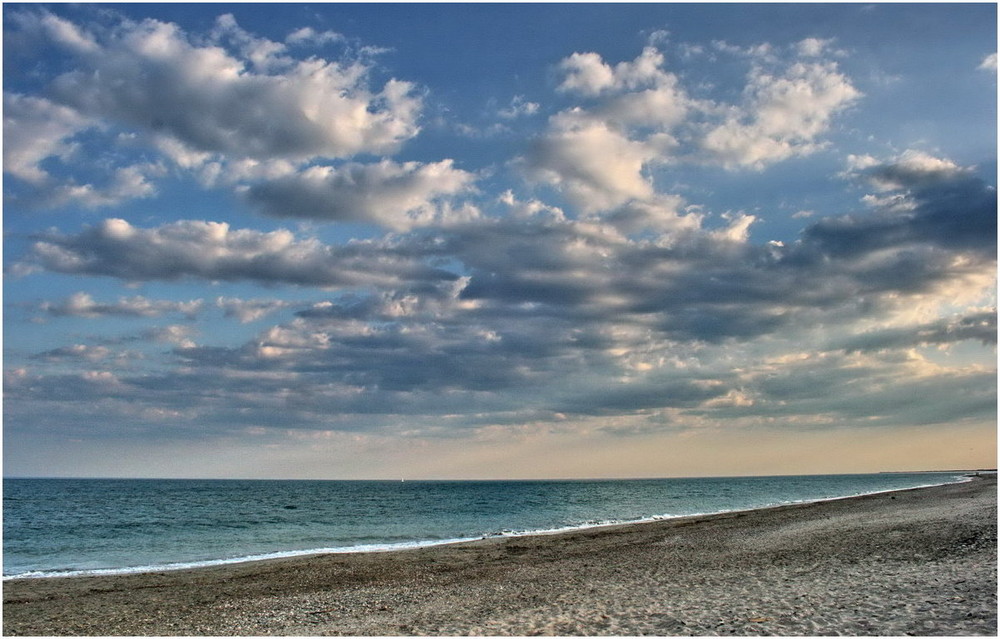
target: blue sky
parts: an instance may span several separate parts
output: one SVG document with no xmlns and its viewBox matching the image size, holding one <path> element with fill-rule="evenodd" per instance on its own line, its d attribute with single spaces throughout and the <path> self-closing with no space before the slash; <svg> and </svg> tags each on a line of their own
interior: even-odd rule
<svg viewBox="0 0 1000 639">
<path fill-rule="evenodd" d="M 393 4 L 4 4 L 4 475 L 236 477 L 603 477 L 801 473 L 994 466 L 996 455 L 996 10 L 993 4 Z"/>
</svg>

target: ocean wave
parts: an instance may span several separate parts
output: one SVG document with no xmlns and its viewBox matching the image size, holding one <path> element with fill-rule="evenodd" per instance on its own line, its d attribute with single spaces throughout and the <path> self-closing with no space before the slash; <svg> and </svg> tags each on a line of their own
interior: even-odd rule
<svg viewBox="0 0 1000 639">
<path fill-rule="evenodd" d="M 596 519 L 591 519 L 554 526 L 522 529 L 508 528 L 478 533 L 473 532 L 444 539 L 418 539 L 402 541 L 391 541 L 256 553 L 213 559 L 156 563 L 123 567 L 74 568 L 42 570 L 25 570 L 3 575 L 2 580 L 129 574 L 172 571 L 325 554 L 344 554 L 397 551 L 468 542 L 493 538 L 507 538 L 564 533 L 604 527 L 637 524 L 687 517 L 696 517 L 727 513 L 740 512 L 797 504 L 831 501 L 856 497 L 971 481 L 972 477 L 966 474 L 950 476 L 949 480 L 895 488 L 816 498 L 782 500 L 765 503 L 757 503 L 748 507 L 718 509 L 694 512 L 662 513 L 639 517 Z"/>
</svg>

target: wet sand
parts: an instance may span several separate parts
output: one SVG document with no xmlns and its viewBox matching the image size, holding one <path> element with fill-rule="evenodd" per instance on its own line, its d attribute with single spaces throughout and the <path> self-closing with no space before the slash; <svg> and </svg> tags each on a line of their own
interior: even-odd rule
<svg viewBox="0 0 1000 639">
<path fill-rule="evenodd" d="M 4 635 L 800 635 L 997 635 L 997 500 L 995 475 L 966 483 L 812 504 L 528 537 L 492 539 L 440 547 L 382 553 L 326 555 L 140 575 L 13 580 L 3 583 Z"/>
</svg>

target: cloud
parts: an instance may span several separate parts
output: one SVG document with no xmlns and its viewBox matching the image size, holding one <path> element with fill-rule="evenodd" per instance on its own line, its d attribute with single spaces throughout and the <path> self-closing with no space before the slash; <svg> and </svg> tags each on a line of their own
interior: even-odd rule
<svg viewBox="0 0 1000 639">
<path fill-rule="evenodd" d="M 163 167 L 155 164 L 142 164 L 122 167 L 115 169 L 108 182 L 103 185 L 67 183 L 55 184 L 28 198 L 22 198 L 19 203 L 32 207 L 51 208 L 69 205 L 74 205 L 89 209 L 110 208 L 134 199 L 149 198 L 157 194 L 157 190 L 150 178 L 163 175 Z"/>
<path fill-rule="evenodd" d="M 304 45 L 321 46 L 333 42 L 339 42 L 345 40 L 344 36 L 336 32 L 328 30 L 319 32 L 309 26 L 298 29 L 290 34 L 286 37 L 286 43 L 293 45 Z"/>
<path fill-rule="evenodd" d="M 995 52 L 990 54 L 985 57 L 977 68 L 981 70 L 992 71 L 996 72 L 997 68 L 997 53 Z"/>
<path fill-rule="evenodd" d="M 608 99 L 603 105 L 594 110 L 594 115 L 608 122 L 624 128 L 635 127 L 650 127 L 664 135 L 684 120 L 697 104 L 686 95 L 675 76 L 668 74 L 663 81 L 653 88 L 630 92 Z"/>
<path fill-rule="evenodd" d="M 231 15 L 220 16 L 209 34 L 187 34 L 176 24 L 149 19 L 136 22 L 107 13 L 113 24 L 84 27 L 44 11 L 24 11 L 13 14 L 10 24 L 20 29 L 13 34 L 40 48 L 51 44 L 67 55 L 67 70 L 48 81 L 42 97 L 5 93 L 4 171 L 33 187 L 34 193 L 23 201 L 50 208 L 76 203 L 94 209 L 155 194 L 154 178 L 164 175 L 164 162 L 194 173 L 205 186 L 229 185 L 266 180 L 292 173 L 310 162 L 352 158 L 360 154 L 390 155 L 419 133 L 423 96 L 414 84 L 393 78 L 373 86 L 371 52 L 364 50 L 335 61 L 315 56 L 295 58 L 286 44 L 259 37 L 242 29 Z M 109 174 L 104 183 L 85 183 L 74 176 L 86 170 L 76 155 L 78 135 L 85 131 L 114 145 L 119 153 L 105 153 L 100 167 Z M 289 35 L 292 45 L 331 43 L 338 40 L 332 32 L 318 33 L 307 27 Z M 128 161 L 141 150 L 160 155 L 155 161 Z M 54 160 L 62 162 L 58 177 L 41 167 Z"/>
<path fill-rule="evenodd" d="M 75 152 L 76 146 L 70 140 L 76 134 L 95 125 L 95 121 L 82 115 L 72 108 L 54 103 L 47 99 L 12 93 L 4 93 L 4 118 L 3 171 L 35 185 L 47 184 L 52 177 L 40 165 L 48 158 L 67 158 Z"/>
<path fill-rule="evenodd" d="M 120 297 L 116 303 L 97 303 L 90 294 L 79 292 L 72 295 L 60 303 L 43 302 L 38 308 L 44 312 L 55 317 L 73 317 L 96 318 L 111 316 L 138 317 L 158 317 L 172 313 L 180 313 L 192 320 L 202 310 L 203 300 L 199 299 L 186 302 L 177 302 L 161 300 L 151 300 L 141 296 L 135 296 L 130 298 Z"/>
<path fill-rule="evenodd" d="M 216 299 L 216 306 L 224 311 L 224 316 L 236 318 L 241 323 L 248 323 L 256 321 L 278 310 L 288 307 L 290 303 L 280 300 L 258 299 L 246 300 L 235 298 L 220 297 Z"/>
<path fill-rule="evenodd" d="M 645 231 L 651 231 L 669 236 L 700 229 L 703 217 L 696 213 L 683 212 L 685 208 L 683 198 L 675 195 L 655 195 L 644 200 L 632 200 L 602 215 L 601 219 L 624 234 L 639 234 Z"/>
<path fill-rule="evenodd" d="M 833 41 L 832 39 L 824 39 L 812 37 L 802 40 L 796 44 L 797 51 L 800 56 L 807 57 L 817 57 L 823 54 L 828 47 Z"/>
<path fill-rule="evenodd" d="M 719 45 L 721 50 L 754 60 L 739 104 L 727 104 L 693 98 L 676 74 L 665 70 L 665 56 L 654 47 L 646 47 L 636 59 L 611 66 L 597 53 L 576 53 L 560 62 L 556 69 L 561 75 L 560 92 L 585 99 L 585 105 L 569 108 L 551 117 L 546 131 L 535 140 L 518 163 L 529 183 L 550 185 L 560 191 L 583 213 L 606 211 L 634 202 L 648 202 L 658 196 L 652 177 L 658 167 L 685 163 L 719 165 L 734 170 L 744 168 L 759 170 L 776 162 L 811 153 L 823 146 L 822 135 L 829 130 L 832 118 L 862 97 L 834 62 L 817 58 L 826 52 L 828 42 L 812 39 L 800 42 L 796 52 L 809 60 L 783 61 L 774 47 L 762 45 L 746 50 Z"/>
<path fill-rule="evenodd" d="M 507 195 L 505 202 L 516 214 L 500 219 L 477 219 L 449 226 L 429 245 L 423 235 L 402 236 L 396 248 L 410 255 L 455 260 L 468 274 L 451 289 L 410 287 L 345 304 L 332 304 L 300 312 L 301 319 L 350 321 L 362 333 L 368 322 L 403 322 L 413 329 L 446 318 L 452 330 L 498 336 L 502 344 L 518 344 L 541 358 L 569 347 L 570 335 L 574 349 L 618 362 L 610 353 L 687 340 L 709 343 L 751 338 L 810 326 L 822 317 L 847 324 L 895 305 L 905 306 L 908 297 L 939 293 L 947 286 L 980 286 L 986 285 L 995 263 L 995 232 L 990 233 L 996 194 L 958 170 L 952 180 L 910 193 L 911 214 L 902 216 L 880 207 L 864 215 L 820 219 L 806 228 L 797 243 L 753 245 L 747 232 L 754 216 L 732 215 L 728 228 L 703 230 L 698 215 L 677 215 L 678 202 L 664 202 L 652 212 L 635 203 L 595 220 L 574 220 Z M 665 225 L 656 240 L 629 238 L 630 214 L 638 218 L 637 227 L 654 228 L 645 218 L 659 218 Z M 521 329 L 518 323 L 533 317 L 531 328 Z"/>
<path fill-rule="evenodd" d="M 272 159 L 278 157 L 300 160 L 316 157 L 346 157 L 362 152 L 377 153 L 390 152 L 419 131 L 416 121 L 421 106 L 412 84 L 392 79 L 375 92 L 367 86 L 367 68 L 363 62 L 339 63 L 316 58 L 297 60 L 283 55 L 283 45 L 248 36 L 231 18 L 221 18 L 218 33 L 236 40 L 239 51 L 230 51 L 217 44 L 196 44 L 175 24 L 149 19 L 138 22 L 122 21 L 118 28 L 98 35 L 85 34 L 69 22 L 44 14 L 38 19 L 59 22 L 64 35 L 55 42 L 87 40 L 88 47 L 69 46 L 80 67 L 57 77 L 49 88 L 58 101 L 90 117 L 111 121 L 193 150 L 241 158 Z"/>
<path fill-rule="evenodd" d="M 737 383 L 754 397 L 753 403 L 729 408 L 706 406 L 688 411 L 690 416 L 700 415 L 741 422 L 798 425 L 812 424 L 814 428 L 828 428 L 851 424 L 867 428 L 920 424 L 955 424 L 962 421 L 991 420 L 996 410 L 996 371 L 973 365 L 946 369 L 935 366 L 913 351 L 891 351 L 877 354 L 832 352 L 810 353 L 789 353 L 778 358 L 758 362 L 741 370 Z"/>
<path fill-rule="evenodd" d="M 675 340 L 692 339 L 713 342 L 733 338 L 747 339 L 795 326 L 807 326 L 835 309 L 848 314 L 841 321 L 856 321 L 867 313 L 884 312 L 887 305 L 904 304 L 909 295 L 943 294 L 947 287 L 960 286 L 981 293 L 995 267 L 996 191 L 957 167 L 944 175 L 933 171 L 913 172 L 913 163 L 889 162 L 870 167 L 870 175 L 906 177 L 905 214 L 890 206 L 877 206 L 869 213 L 819 219 L 806 228 L 795 243 L 750 244 L 748 230 L 754 216 L 733 215 L 727 228 L 703 231 L 696 216 L 674 217 L 679 223 L 656 242 L 629 239 L 611 230 L 609 215 L 591 224 L 553 219 L 527 232 L 522 223 L 518 233 L 498 225 L 481 239 L 469 233 L 460 241 L 460 258 L 473 272 L 462 296 L 488 305 L 492 313 L 509 313 L 523 305 L 532 303 L 535 313 L 548 312 L 581 325 L 588 318 L 626 324 L 634 320 Z M 924 169 L 940 165 L 923 161 Z M 513 255 L 516 266 L 504 265 Z"/>
<path fill-rule="evenodd" d="M 14 267 L 13 271 L 23 273 L 35 268 L 70 274 L 109 276 L 132 282 L 189 278 L 228 281 L 252 281 L 264 284 L 289 284 L 325 287 L 391 285 L 404 281 L 428 281 L 453 280 L 457 276 L 395 251 L 391 245 L 359 242 L 340 247 L 327 246 L 313 239 L 299 240 L 288 230 L 263 232 L 247 229 L 231 229 L 227 222 L 181 221 L 149 229 L 138 228 L 121 219 L 108 219 L 73 236 L 53 232 L 43 236 L 33 244 L 28 258 Z"/>
<path fill-rule="evenodd" d="M 289 62 L 286 56 L 287 48 L 283 43 L 271 41 L 265 38 L 258 37 L 240 27 L 232 14 L 224 14 L 216 17 L 216 23 L 210 34 L 210 38 L 213 44 L 227 45 L 237 52 L 243 58 L 251 63 L 254 69 L 265 73 L 282 70 Z"/>
<path fill-rule="evenodd" d="M 526 100 L 523 95 L 518 95 L 511 99 L 510 105 L 506 108 L 499 110 L 498 114 L 501 118 L 509 120 L 521 117 L 534 115 L 539 111 L 540 105 L 535 102 L 531 102 Z"/>
<path fill-rule="evenodd" d="M 78 377 L 11 373 L 8 400 L 61 416 L 75 402 L 102 402 L 103 416 L 181 413 L 207 432 L 224 432 L 234 424 L 301 429 L 394 432 L 403 414 L 411 436 L 449 436 L 516 423 L 558 424 L 575 418 L 603 417 L 614 432 L 704 428 L 707 421 L 728 420 L 735 424 L 853 424 L 938 423 L 986 413 L 996 374 L 968 367 L 939 376 L 907 351 L 913 347 L 989 338 L 996 314 L 986 309 L 939 321 L 886 324 L 887 310 L 934 293 L 940 283 L 960 279 L 970 267 L 995 274 L 995 258 L 915 232 L 895 235 L 909 251 L 927 248 L 942 255 L 914 270 L 904 254 L 886 253 L 888 239 L 835 256 L 817 235 L 830 221 L 819 219 L 798 242 L 784 247 L 754 245 L 738 232 L 747 220 L 735 215 L 726 234 L 693 227 L 652 238 L 629 238 L 608 222 L 572 220 L 537 202 L 521 202 L 508 193 L 509 216 L 469 220 L 432 233 L 413 232 L 376 246 L 422 262 L 443 257 L 460 264 L 467 274 L 457 279 L 387 281 L 332 296 L 296 312 L 294 319 L 262 329 L 239 346 L 196 345 L 187 326 L 175 326 L 145 337 L 173 343 L 174 367 L 155 374 Z M 216 304 L 236 314 L 277 307 L 269 301 L 221 299 Z M 918 392 L 920 409 L 890 409 L 887 402 L 903 401 Z M 934 190 L 922 194 L 918 208 L 933 208 Z M 855 219 L 875 220 L 881 213 L 877 209 Z M 163 227 L 145 232 L 170 234 L 182 230 Z M 204 229 L 183 227 L 196 240 Z M 216 253 L 198 240 L 199 254 Z M 814 344 L 814 352 L 800 353 L 802 343 Z M 886 260 L 903 260 L 885 273 Z M 159 427 L 160 420 L 144 420 L 149 428 Z"/>
<path fill-rule="evenodd" d="M 943 371 L 921 354 L 962 342 L 995 343 L 996 193 L 970 167 L 914 150 L 892 158 L 853 155 L 843 176 L 864 202 L 831 218 L 806 209 L 792 215 L 807 225 L 797 238 L 760 239 L 757 220 L 770 214 L 751 208 L 712 212 L 662 188 L 695 170 L 754 170 L 822 148 L 837 116 L 860 98 L 850 79 L 829 60 L 830 42 L 811 38 L 789 46 L 715 47 L 750 68 L 745 86 L 710 101 L 711 90 L 668 70 L 666 55 L 649 46 L 632 60 L 610 63 L 595 53 L 576 53 L 556 66 L 561 105 L 515 163 L 538 192 L 481 194 L 494 177 L 462 170 L 451 160 L 358 159 L 392 152 L 416 134 L 423 99 L 413 84 L 373 83 L 376 67 L 364 54 L 331 61 L 295 56 L 309 46 L 342 46 L 339 34 L 303 28 L 279 42 L 255 36 L 224 15 L 207 34 L 189 35 L 167 23 L 118 21 L 111 29 L 86 29 L 43 13 L 23 14 L 72 56 L 44 99 L 8 93 L 9 112 L 35 137 L 13 135 L 9 174 L 53 192 L 76 187 L 74 202 L 112 200 L 113 180 L 85 189 L 71 179 L 56 183 L 89 135 L 126 136 L 136 152 L 112 165 L 121 174 L 121 197 L 138 197 L 164 167 L 238 193 L 242 202 L 271 217 L 318 222 L 358 222 L 381 225 L 384 235 L 334 244 L 342 229 L 264 231 L 197 219 L 147 224 L 111 218 L 76 230 L 36 234 L 7 271 L 115 278 L 126 283 L 169 282 L 218 286 L 208 319 L 202 299 L 178 302 L 134 296 L 103 302 L 84 292 L 37 306 L 52 317 L 137 317 L 189 322 L 136 329 L 130 336 L 93 338 L 100 346 L 70 343 L 13 361 L 5 391 L 9 422 L 28 416 L 98 433 L 221 437 L 251 429 L 392 433 L 407 437 L 463 437 L 473 433 L 591 428 L 622 434 L 766 424 L 771 427 L 925 423 L 989 416 L 988 399 L 995 399 L 995 370 L 961 362 Z M 113 344 L 143 342 L 143 368 L 114 368 Z M 519 95 L 498 113 L 511 126 L 542 108 Z M 301 302 L 282 295 L 246 295 L 246 285 L 296 286 Z M 221 315 L 244 324 L 220 339 L 205 328 Z"/>
<path fill-rule="evenodd" d="M 118 378 L 121 402 L 128 396 L 150 409 L 175 410 L 185 397 L 186 409 L 223 424 L 235 417 L 211 398 L 240 393 L 240 423 L 279 424 L 286 428 L 389 429 L 395 415 L 404 414 L 415 433 L 435 433 L 445 415 L 462 414 L 465 429 L 522 421 L 527 417 L 544 422 L 567 416 L 631 416 L 630 428 L 651 429 L 695 427 L 702 418 L 796 420 L 862 420 L 867 412 L 883 423 L 905 419 L 876 411 L 881 395 L 864 390 L 862 380 L 880 379 L 885 391 L 900 397 L 918 389 L 930 404 L 963 385 L 986 398 L 985 373 L 969 370 L 936 391 L 918 378 L 922 369 L 913 361 L 901 370 L 894 354 L 913 346 L 988 337 L 993 314 L 987 310 L 950 321 L 859 333 L 827 348 L 886 352 L 876 358 L 854 359 L 834 352 L 778 362 L 755 352 L 752 339 L 766 335 L 772 347 L 794 353 L 819 325 L 846 335 L 864 318 L 885 318 L 879 297 L 904 303 L 960 269 L 953 260 L 937 262 L 922 286 L 872 276 L 875 252 L 853 256 L 842 264 L 804 263 L 801 253 L 819 249 L 808 241 L 777 253 L 704 232 L 690 231 L 669 246 L 625 238 L 606 225 L 541 216 L 474 221 L 451 228 L 439 249 L 465 264 L 471 274 L 454 282 L 340 296 L 297 312 L 294 320 L 264 329 L 239 347 L 195 346 L 185 334 L 175 336 L 180 367 L 157 378 Z M 416 236 L 408 236 L 398 250 L 427 256 L 431 248 Z M 946 411 L 939 408 L 920 416 L 921 423 L 940 423 Z M 92 381 L 78 386 L 98 394 L 107 390 Z"/>
<path fill-rule="evenodd" d="M 828 255 L 844 258 L 853 255 L 865 255 L 891 248 L 910 248 L 909 252 L 896 257 L 916 262 L 906 266 L 915 277 L 926 277 L 931 264 L 953 258 L 932 251 L 939 249 L 966 251 L 980 260 L 996 260 L 997 208 L 996 190 L 973 175 L 971 171 L 945 159 L 936 158 L 920 152 L 908 151 L 886 162 L 880 162 L 872 158 L 852 159 L 854 170 L 848 173 L 882 191 L 896 191 L 890 198 L 867 198 L 875 207 L 875 215 L 861 216 L 850 215 L 823 219 L 805 230 L 804 237 L 806 244 Z M 922 250 L 926 255 L 918 258 L 917 250 Z"/>
<path fill-rule="evenodd" d="M 723 384 L 716 386 L 699 383 L 700 379 L 686 379 L 658 380 L 654 382 L 637 384 L 611 384 L 600 390 L 592 389 L 585 395 L 570 396 L 565 404 L 559 404 L 556 408 L 557 412 L 576 416 L 603 415 L 608 416 L 645 414 L 666 409 L 694 409 L 702 405 L 719 401 L 730 392 L 736 392 Z"/>
<path fill-rule="evenodd" d="M 169 325 L 167 326 L 150 329 L 144 332 L 142 338 L 146 340 L 165 343 L 173 344 L 181 348 L 196 348 L 196 343 L 189 338 L 197 333 L 197 330 L 191 326 L 179 325 Z"/>
<path fill-rule="evenodd" d="M 81 344 L 75 344 L 70 346 L 62 347 L 43 352 L 32 356 L 32 359 L 36 359 L 51 362 L 55 362 L 69 360 L 82 360 L 91 363 L 95 363 L 107 359 L 112 353 L 107 347 L 101 346 L 89 346 Z"/>
<path fill-rule="evenodd" d="M 651 198 L 654 192 L 651 182 L 642 174 L 644 165 L 659 156 L 658 150 L 649 144 L 631 140 L 601 120 L 588 118 L 575 111 L 554 116 L 550 131 L 533 144 L 524 168 L 533 181 L 549 184 L 564 192 L 575 205 L 585 212 L 604 210 L 618 206 L 634 198 Z"/>
<path fill-rule="evenodd" d="M 186 347 L 176 353 L 192 366 L 254 371 L 283 371 L 315 380 L 336 378 L 366 394 L 448 392 L 463 395 L 517 387 L 520 400 L 543 410 L 566 392 L 556 380 L 578 380 L 652 375 L 688 348 L 713 348 L 763 337 L 791 340 L 823 326 L 842 334 L 837 347 L 864 339 L 864 321 L 887 317 L 921 299 L 951 300 L 950 287 L 980 296 L 995 284 L 995 193 L 958 166 L 944 176 L 928 170 L 941 162 L 904 160 L 867 164 L 865 176 L 893 175 L 906 189 L 906 214 L 885 206 L 849 216 L 818 219 L 793 243 L 753 244 L 747 230 L 754 216 L 734 214 L 723 229 L 701 229 L 699 215 L 678 215 L 679 201 L 665 201 L 651 211 L 633 203 L 601 218 L 574 220 L 538 202 L 521 202 L 509 192 L 502 200 L 511 215 L 473 218 L 438 228 L 333 248 L 280 231 L 264 233 L 204 222 L 181 222 L 144 230 L 114 219 L 71 236 L 52 234 L 36 242 L 31 264 L 58 272 L 113 276 L 130 281 L 193 277 L 211 280 L 301 284 L 353 290 L 298 312 L 293 321 L 265 330 L 238 348 Z M 222 299 L 216 303 L 237 318 L 251 319 L 279 304 Z M 885 328 L 900 336 L 910 329 L 912 344 L 936 344 L 927 326 L 901 319 Z M 645 217 L 669 221 L 656 236 L 630 236 L 629 206 L 640 227 L 653 228 Z M 735 380 L 703 397 L 723 397 L 737 385 Z M 448 262 L 451 272 L 433 265 Z M 378 411 L 365 400 L 364 411 Z M 960 325 L 951 334 L 967 334 Z"/>
<path fill-rule="evenodd" d="M 769 164 L 795 156 L 808 154 L 819 148 L 817 138 L 828 129 L 832 116 L 855 102 L 862 95 L 832 62 L 809 63 L 797 62 L 779 76 L 755 67 L 744 91 L 745 103 L 731 112 L 723 123 L 708 132 L 700 144 L 710 159 L 730 168 L 745 167 L 760 169 Z"/>
<path fill-rule="evenodd" d="M 971 175 L 971 169 L 962 167 L 947 158 L 938 158 L 917 150 L 908 150 L 886 163 L 869 156 L 848 156 L 849 169 L 846 176 L 865 181 L 880 191 L 903 190 L 913 187 L 924 187 L 958 179 Z"/>
<path fill-rule="evenodd" d="M 108 379 L 110 369 L 121 373 L 132 370 L 136 363 L 146 359 L 143 353 L 131 350 L 114 350 L 103 345 L 72 344 L 32 354 L 27 359 L 32 369 L 44 371 L 37 379 L 44 380 L 43 384 L 53 377 L 62 378 L 67 371 L 83 369 L 87 371 L 80 377 L 87 382 L 97 382 Z M 25 375 L 8 380 L 11 387 L 16 387 L 18 382 L 26 378 L 27 370 L 23 370 Z M 100 401 L 95 396 L 93 401 Z"/>
<path fill-rule="evenodd" d="M 587 213 L 613 209 L 634 200 L 651 201 L 656 194 L 646 170 L 652 164 L 665 161 L 677 144 L 671 129 L 682 123 L 695 104 L 680 86 L 677 76 L 664 70 L 664 56 L 654 47 L 646 47 L 636 59 L 609 66 L 597 53 L 576 53 L 560 62 L 557 69 L 563 76 L 558 89 L 566 94 L 598 99 L 593 108 L 573 107 L 551 117 L 546 132 L 534 141 L 519 163 L 529 182 L 551 185 L 563 193 L 576 207 Z"/>
<path fill-rule="evenodd" d="M 853 337 L 840 345 L 844 350 L 850 352 L 870 352 L 882 350 L 896 350 L 919 346 L 936 345 L 947 345 L 967 340 L 976 340 L 985 345 L 997 345 L 997 323 L 996 308 L 954 318 L 943 318 L 926 324 L 871 331 Z"/>
<path fill-rule="evenodd" d="M 585 96 L 596 96 L 607 92 L 638 89 L 656 85 L 669 80 L 669 74 L 664 73 L 661 68 L 664 62 L 663 54 L 654 47 L 650 46 L 643 49 L 640 55 L 632 61 L 621 62 L 612 68 L 596 53 L 575 53 L 559 63 L 558 69 L 564 73 L 564 78 L 558 87 L 559 91 L 576 93 Z"/>
<path fill-rule="evenodd" d="M 25 206 L 45 208 L 74 204 L 90 209 L 114 206 L 129 200 L 150 197 L 157 192 L 150 178 L 163 175 L 163 167 L 156 163 L 139 163 L 116 168 L 103 185 L 76 182 L 52 175 L 49 164 L 55 161 L 63 166 L 71 163 L 84 154 L 75 138 L 84 132 L 101 127 L 99 121 L 83 115 L 72 108 L 55 103 L 48 99 L 13 93 L 4 93 L 4 122 L 3 171 L 23 181 L 32 187 L 27 195 L 7 196 Z"/>
<path fill-rule="evenodd" d="M 441 198 L 470 191 L 474 180 L 473 174 L 454 168 L 452 160 L 426 164 L 411 162 L 400 164 L 387 160 L 376 164 L 366 165 L 351 163 L 339 167 L 313 166 L 301 172 L 253 185 L 244 190 L 244 197 L 263 212 L 274 217 L 288 217 L 330 221 L 373 222 L 394 230 L 406 230 L 412 227 L 442 222 L 443 210 L 435 204 Z"/>
</svg>

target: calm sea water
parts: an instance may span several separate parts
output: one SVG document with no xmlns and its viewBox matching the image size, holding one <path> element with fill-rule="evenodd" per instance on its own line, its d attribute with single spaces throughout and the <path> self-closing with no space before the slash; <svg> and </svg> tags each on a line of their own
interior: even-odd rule
<svg viewBox="0 0 1000 639">
<path fill-rule="evenodd" d="M 7 479 L 3 482 L 3 577 L 159 570 L 319 552 L 377 551 L 501 535 L 516 535 L 633 521 L 754 508 L 959 481 L 964 477 L 958 473 L 858 475 L 634 480 L 544 481 L 315 481 Z"/>
</svg>

